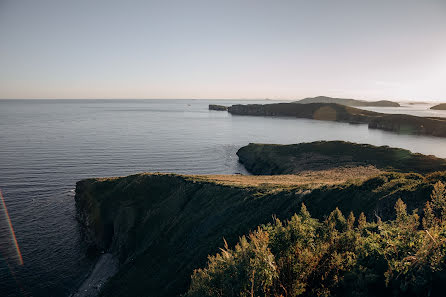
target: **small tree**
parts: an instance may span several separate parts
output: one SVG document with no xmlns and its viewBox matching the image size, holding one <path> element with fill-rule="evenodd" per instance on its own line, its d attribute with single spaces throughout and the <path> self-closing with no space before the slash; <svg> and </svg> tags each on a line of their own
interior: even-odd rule
<svg viewBox="0 0 446 297">
<path fill-rule="evenodd" d="M 354 212 L 350 212 L 350 213 L 347 219 L 347 225 L 349 230 L 352 230 L 354 226 L 355 221 L 355 217 L 353 213 Z"/>
<path fill-rule="evenodd" d="M 362 211 L 358 219 L 358 228 L 360 229 L 362 229 L 366 226 L 366 222 L 367 223 L 365 214 Z"/>
<path fill-rule="evenodd" d="M 302 218 L 303 219 L 305 220 L 311 218 L 311 216 L 304 203 L 302 203 L 301 206 L 300 213 L 299 213 Z"/>
<path fill-rule="evenodd" d="M 422 220 L 422 224 L 424 229 L 428 229 L 434 226 L 435 222 L 435 216 L 430 202 L 428 201 L 427 201 L 424 208 L 424 216 Z"/>
<path fill-rule="evenodd" d="M 437 219 L 441 222 L 445 222 L 446 220 L 446 192 L 444 184 L 440 181 L 434 185 L 434 187 L 433 191 L 430 197 L 431 199 L 431 206 L 434 214 Z"/>
</svg>

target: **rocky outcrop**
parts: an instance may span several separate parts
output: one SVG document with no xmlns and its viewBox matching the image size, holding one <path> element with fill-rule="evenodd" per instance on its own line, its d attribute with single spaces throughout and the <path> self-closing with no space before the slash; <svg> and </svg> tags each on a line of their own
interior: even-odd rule
<svg viewBox="0 0 446 297">
<path fill-rule="evenodd" d="M 446 110 L 446 103 L 441 103 L 443 104 L 439 104 L 432 107 L 429 109 L 436 110 Z"/>
<path fill-rule="evenodd" d="M 324 96 L 316 96 L 318 97 L 307 98 L 294 102 L 301 104 L 318 103 L 334 103 L 348 106 L 365 107 L 400 107 L 399 103 L 387 100 L 373 101 L 369 101 L 353 99 L 335 98 Z"/>
<path fill-rule="evenodd" d="M 210 104 L 209 106 L 209 110 L 222 111 L 227 111 L 228 109 L 228 107 L 226 106 L 220 105 Z"/>
<path fill-rule="evenodd" d="M 75 198 L 79 221 L 89 243 L 98 249 L 108 251 L 116 255 L 120 262 L 119 273 L 104 287 L 103 296 L 177 296 L 186 291 L 193 270 L 206 264 L 207 255 L 217 252 L 224 238 L 231 244 L 236 242 L 240 236 L 259 225 L 271 221 L 272 213 L 282 218 L 288 217 L 299 208 L 299 195 L 293 192 L 271 195 L 266 195 L 256 189 L 240 187 L 232 187 L 190 178 L 186 176 L 163 174 L 142 174 L 125 177 L 105 179 L 90 179 L 77 182 Z"/>
<path fill-rule="evenodd" d="M 439 171 L 446 171 L 446 160 L 432 156 L 411 153 L 410 151 L 398 148 L 391 148 L 387 146 L 378 146 L 339 141 L 320 141 L 316 142 L 290 145 L 253 144 L 240 148 L 237 153 L 240 162 L 245 166 L 247 170 L 254 174 L 266 175 L 287 174 L 296 174 L 304 171 L 325 170 L 337 168 L 350 168 L 362 166 L 372 166 L 382 170 L 390 171 L 407 172 L 427 173 Z"/>
<path fill-rule="evenodd" d="M 257 104 L 243 105 L 233 105 L 227 109 L 232 114 L 239 115 L 264 116 L 291 117 L 342 122 L 356 124 L 367 124 L 370 129 L 379 129 L 404 134 L 410 134 L 427 135 L 439 137 L 446 137 L 446 118 L 420 117 L 410 115 L 394 114 L 387 114 L 369 111 L 343 105 L 331 103 L 312 103 L 308 104 L 286 103 L 280 103 L 276 104 L 269 104 L 261 105 Z"/>
</svg>

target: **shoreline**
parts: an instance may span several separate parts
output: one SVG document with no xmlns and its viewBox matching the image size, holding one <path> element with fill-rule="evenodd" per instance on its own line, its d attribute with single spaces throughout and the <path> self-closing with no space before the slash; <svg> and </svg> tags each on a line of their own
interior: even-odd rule
<svg viewBox="0 0 446 297">
<path fill-rule="evenodd" d="M 74 293 L 71 294 L 70 297 L 96 297 L 99 293 L 102 287 L 108 279 L 116 274 L 118 270 L 118 261 L 116 257 L 110 253 L 106 253 L 101 255 L 95 264 L 93 270 L 91 270 L 86 278 Z"/>
</svg>

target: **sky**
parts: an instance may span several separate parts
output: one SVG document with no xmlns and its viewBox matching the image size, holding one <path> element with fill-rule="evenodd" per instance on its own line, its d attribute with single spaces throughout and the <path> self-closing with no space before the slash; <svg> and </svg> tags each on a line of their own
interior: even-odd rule
<svg viewBox="0 0 446 297">
<path fill-rule="evenodd" d="M 372 100 L 415 100 L 446 101 L 446 0 L 268 0 L 201 0 L 120 1 L 78 0 L 0 0 L 0 98 L 159 98 L 182 98 L 207 99 L 228 98 L 247 99 L 251 98 L 294 99 L 321 95 Z"/>
</svg>

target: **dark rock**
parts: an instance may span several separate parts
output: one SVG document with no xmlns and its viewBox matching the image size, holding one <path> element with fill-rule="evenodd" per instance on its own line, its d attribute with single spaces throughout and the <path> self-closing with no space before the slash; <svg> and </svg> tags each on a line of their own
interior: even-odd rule
<svg viewBox="0 0 446 297">
<path fill-rule="evenodd" d="M 210 104 L 209 106 L 209 110 L 222 111 L 227 111 L 228 109 L 228 107 L 226 106 L 220 105 Z"/>
</svg>

